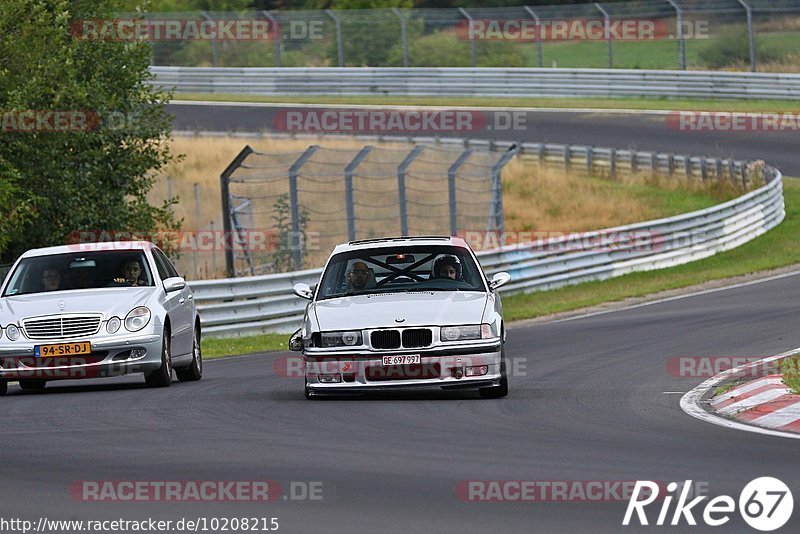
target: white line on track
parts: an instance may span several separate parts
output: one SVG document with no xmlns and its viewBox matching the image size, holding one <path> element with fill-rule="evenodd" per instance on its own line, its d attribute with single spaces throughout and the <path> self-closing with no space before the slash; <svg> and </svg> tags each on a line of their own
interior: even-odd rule
<svg viewBox="0 0 800 534">
<path fill-rule="evenodd" d="M 654 300 L 613 309 L 597 311 L 550 321 L 546 321 L 546 324 L 551 324 L 577 320 L 602 315 L 635 309 L 647 306 L 706 295 L 718 292 L 730 290 L 773 281 L 792 276 L 800 275 L 800 270 L 763 278 L 716 288 L 715 288 Z"/>
</svg>

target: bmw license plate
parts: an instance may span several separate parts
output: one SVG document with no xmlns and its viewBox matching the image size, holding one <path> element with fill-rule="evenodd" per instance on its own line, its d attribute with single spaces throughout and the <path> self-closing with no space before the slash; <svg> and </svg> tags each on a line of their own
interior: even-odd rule
<svg viewBox="0 0 800 534">
<path fill-rule="evenodd" d="M 421 364 L 421 357 L 418 353 L 417 355 L 408 355 L 386 356 L 382 356 L 382 365 L 386 366 L 399 365 Z"/>
<path fill-rule="evenodd" d="M 36 345 L 34 348 L 35 356 L 44 358 L 49 357 L 68 356 L 85 355 L 91 353 L 91 346 L 90 342 L 73 342 L 71 343 L 65 343 L 41 345 Z"/>
</svg>

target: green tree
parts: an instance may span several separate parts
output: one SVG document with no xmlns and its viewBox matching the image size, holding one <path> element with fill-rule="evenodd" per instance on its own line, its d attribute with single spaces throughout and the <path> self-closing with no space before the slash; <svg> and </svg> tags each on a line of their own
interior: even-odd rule
<svg viewBox="0 0 800 534">
<path fill-rule="evenodd" d="M 148 84 L 149 47 L 145 44 L 81 38 L 79 21 L 112 19 L 114 5 L 100 5 L 94 0 L 4 0 L 0 6 L 0 112 L 4 121 L 0 133 L 0 226 L 4 235 L 0 242 L 0 263 L 10 261 L 27 248 L 65 243 L 71 233 L 83 230 L 123 230 L 143 233 L 179 227 L 167 205 L 150 206 L 144 198 L 154 183 L 154 173 L 173 158 L 167 143 L 172 122 L 163 105 L 169 95 Z M 32 112 L 43 118 L 45 111 L 77 113 L 87 121 L 87 126 L 45 127 L 23 132 L 14 130 L 12 120 L 22 112 Z"/>
</svg>

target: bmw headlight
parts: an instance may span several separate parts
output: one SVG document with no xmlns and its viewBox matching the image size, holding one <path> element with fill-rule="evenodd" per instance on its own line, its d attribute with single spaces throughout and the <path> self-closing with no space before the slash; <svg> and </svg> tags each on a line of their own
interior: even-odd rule
<svg viewBox="0 0 800 534">
<path fill-rule="evenodd" d="M 473 340 L 493 337 L 492 334 L 490 325 L 486 324 L 481 324 L 477 325 L 471 325 L 444 327 L 441 328 L 441 341 L 454 341 Z"/>
<path fill-rule="evenodd" d="M 150 310 L 146 307 L 140 306 L 130 311 L 125 319 L 124 323 L 125 327 L 128 331 L 135 332 L 140 330 L 146 326 L 150 320 L 151 314 Z"/>
<path fill-rule="evenodd" d="M 17 341 L 20 337 L 20 329 L 15 325 L 11 324 L 6 327 L 6 335 L 10 341 Z"/>
<path fill-rule="evenodd" d="M 121 325 L 121 321 L 118 317 L 114 316 L 114 317 L 109 318 L 106 324 L 106 329 L 108 333 L 112 334 L 116 333 L 119 329 Z"/>
<path fill-rule="evenodd" d="M 329 347 L 352 346 L 362 345 L 362 336 L 360 331 L 344 331 L 340 332 L 322 332 L 321 337 L 322 343 L 322 347 Z"/>
</svg>

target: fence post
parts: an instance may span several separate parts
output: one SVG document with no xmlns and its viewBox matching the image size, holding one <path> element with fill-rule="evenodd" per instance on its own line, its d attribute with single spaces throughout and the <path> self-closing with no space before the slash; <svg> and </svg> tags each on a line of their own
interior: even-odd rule
<svg viewBox="0 0 800 534">
<path fill-rule="evenodd" d="M 402 12 L 397 7 L 393 7 L 392 11 L 399 17 L 401 25 L 401 37 L 402 41 L 403 61 L 403 67 L 409 67 L 409 55 L 407 35 L 407 26 L 406 19 Z"/>
<path fill-rule="evenodd" d="M 401 163 L 398 167 L 397 173 L 398 181 L 398 195 L 400 215 L 401 235 L 406 236 L 409 234 L 408 221 L 406 187 L 405 181 L 407 169 L 413 161 L 424 149 L 424 145 L 416 145 Z"/>
<path fill-rule="evenodd" d="M 744 0 L 737 0 L 744 7 L 747 16 L 748 32 L 749 48 L 750 54 L 751 72 L 757 72 L 757 68 L 756 49 L 753 24 L 752 7 Z"/>
<path fill-rule="evenodd" d="M 468 23 L 468 33 L 470 45 L 471 57 L 471 64 L 473 68 L 477 68 L 477 55 L 475 42 L 474 35 L 472 31 L 472 23 L 473 19 L 465 9 L 461 7 L 457 8 L 461 14 L 467 19 Z"/>
<path fill-rule="evenodd" d="M 194 199 L 194 227 L 195 234 L 196 236 L 200 229 L 200 220 L 201 216 L 200 209 L 200 188 L 199 183 L 195 182 L 193 185 Z M 194 245 L 192 254 L 193 274 L 194 277 L 199 277 L 198 266 L 198 247 Z"/>
<path fill-rule="evenodd" d="M 594 3 L 595 7 L 603 14 L 604 18 L 604 30 L 607 42 L 608 69 L 613 68 L 613 58 L 612 41 L 610 25 L 610 14 L 598 3 Z"/>
<path fill-rule="evenodd" d="M 344 176 L 345 180 L 345 189 L 348 232 L 348 240 L 353 242 L 356 238 L 355 215 L 353 185 L 353 174 L 358 165 L 363 161 L 374 147 L 368 145 L 363 147 L 346 167 Z"/>
<path fill-rule="evenodd" d="M 520 151 L 521 147 L 515 143 L 505 153 L 492 168 L 492 197 L 488 222 L 487 223 L 487 230 L 493 230 L 502 234 L 504 231 L 504 217 L 502 187 L 502 181 L 501 176 L 503 168 Z"/>
<path fill-rule="evenodd" d="M 450 220 L 450 235 L 454 237 L 457 233 L 457 210 L 456 187 L 456 174 L 459 169 L 471 155 L 474 150 L 471 148 L 466 148 L 448 170 L 448 184 L 449 198 Z"/>
<path fill-rule="evenodd" d="M 276 67 L 281 67 L 281 50 L 280 48 L 282 37 L 278 20 L 267 10 L 263 10 L 262 12 L 266 18 L 270 21 L 270 27 L 272 30 L 273 47 Z"/>
<path fill-rule="evenodd" d="M 680 70 L 686 70 L 686 60 L 685 37 L 684 32 L 683 11 L 679 4 L 674 0 L 667 0 L 675 10 L 677 15 L 677 34 L 679 41 L 679 62 Z"/>
<path fill-rule="evenodd" d="M 328 9 L 324 12 L 334 21 L 336 30 L 337 40 L 337 50 L 339 67 L 344 67 L 344 56 L 341 23 L 340 19 L 336 15 L 332 10 Z"/>
<path fill-rule="evenodd" d="M 223 224 L 223 236 L 225 252 L 226 272 L 228 277 L 234 277 L 234 254 L 232 238 L 231 203 L 229 182 L 232 174 L 240 167 L 243 162 L 254 150 L 247 144 L 242 150 L 226 168 L 220 175 L 220 182 L 222 206 Z"/>
<path fill-rule="evenodd" d="M 299 170 L 316 151 L 319 147 L 316 144 L 308 147 L 304 153 L 293 163 L 289 170 L 290 205 L 291 215 L 291 220 L 293 236 L 297 241 L 294 252 L 294 266 L 295 270 L 302 270 L 302 250 L 299 243 L 300 237 L 300 219 L 297 180 Z"/>
<path fill-rule="evenodd" d="M 212 55 L 212 67 L 219 67 L 219 56 L 217 42 L 218 41 L 214 38 L 211 39 Z M 202 11 L 201 16 L 207 21 L 212 21 L 211 17 L 206 11 Z"/>
<path fill-rule="evenodd" d="M 535 31 L 536 33 L 535 38 L 537 49 L 538 68 L 543 68 L 543 55 L 541 35 L 541 24 L 539 16 L 528 6 L 524 6 L 524 8 L 529 15 L 534 19 L 535 23 Z"/>
</svg>

